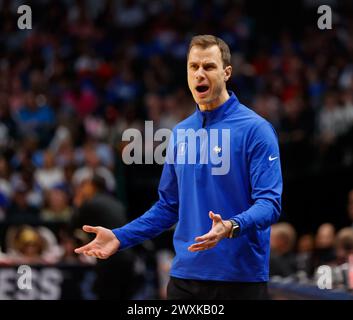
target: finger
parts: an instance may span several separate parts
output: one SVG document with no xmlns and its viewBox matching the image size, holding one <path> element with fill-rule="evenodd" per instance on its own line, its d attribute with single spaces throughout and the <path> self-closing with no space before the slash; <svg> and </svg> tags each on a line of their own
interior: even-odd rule
<svg viewBox="0 0 353 320">
<path fill-rule="evenodd" d="M 218 241 L 213 241 L 215 242 L 210 243 L 208 247 L 208 249 L 211 249 L 215 247 L 218 243 Z"/>
<path fill-rule="evenodd" d="M 214 245 L 219 241 L 213 240 L 215 241 L 207 241 L 200 243 L 195 243 L 190 246 L 188 247 L 192 249 L 206 248 L 210 246 Z"/>
<path fill-rule="evenodd" d="M 188 248 L 188 251 L 192 252 L 196 252 L 204 250 L 204 248 L 196 248 L 191 246 L 191 247 Z"/>
<path fill-rule="evenodd" d="M 191 251 L 205 247 L 205 244 L 204 243 L 200 244 L 195 244 L 195 243 L 191 245 L 188 247 L 189 252 L 190 251 Z"/>
<path fill-rule="evenodd" d="M 99 257 L 98 255 L 98 251 L 96 250 L 88 250 L 83 253 L 88 256 L 97 257 L 95 258 Z"/>
<path fill-rule="evenodd" d="M 100 251 L 96 250 L 95 251 L 94 249 L 93 254 L 96 258 L 102 259 L 102 253 Z"/>
<path fill-rule="evenodd" d="M 222 221 L 222 217 L 218 214 L 216 214 L 212 211 L 209 211 L 209 217 L 215 222 L 217 222 Z"/>
<path fill-rule="evenodd" d="M 101 253 L 101 257 L 99 258 L 104 259 L 110 258 L 108 257 L 110 256 L 105 253 Z"/>
<path fill-rule="evenodd" d="M 88 244 L 87 244 L 78 248 L 77 248 L 73 251 L 75 251 L 75 253 L 79 254 L 84 253 L 84 251 L 92 250 L 91 249 L 91 243 L 90 243 Z"/>
<path fill-rule="evenodd" d="M 92 233 L 96 233 L 94 234 L 98 233 L 99 229 L 99 227 L 95 227 L 87 225 L 84 225 L 82 229 L 86 232 Z"/>
<path fill-rule="evenodd" d="M 214 241 L 216 239 L 217 235 L 213 232 L 210 232 L 206 234 L 195 238 L 196 243 L 197 242 L 210 241 Z"/>
<path fill-rule="evenodd" d="M 96 258 L 103 259 L 107 259 L 108 257 L 107 255 L 100 250 L 95 250 L 94 249 L 93 254 Z"/>
<path fill-rule="evenodd" d="M 96 254 L 99 259 L 104 259 L 104 256 L 102 252 L 100 251 L 99 250 Z"/>
<path fill-rule="evenodd" d="M 202 250 L 208 250 L 214 248 L 218 242 L 211 242 L 209 243 L 205 246 L 199 249 Z"/>
<path fill-rule="evenodd" d="M 213 248 L 219 242 L 215 241 L 209 241 L 211 242 L 207 242 L 200 244 L 194 244 L 189 247 L 188 250 L 192 252 L 201 251 Z"/>
<path fill-rule="evenodd" d="M 208 247 L 209 246 L 201 246 L 199 247 L 191 246 L 187 249 L 191 252 L 194 252 L 206 250 Z"/>
</svg>

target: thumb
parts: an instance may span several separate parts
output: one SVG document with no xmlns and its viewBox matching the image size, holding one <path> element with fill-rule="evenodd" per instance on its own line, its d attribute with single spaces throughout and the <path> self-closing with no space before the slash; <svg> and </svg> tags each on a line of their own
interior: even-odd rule
<svg viewBox="0 0 353 320">
<path fill-rule="evenodd" d="M 97 234 L 99 230 L 99 227 L 95 227 L 87 225 L 84 225 L 82 229 L 86 232 L 93 233 Z"/>
<path fill-rule="evenodd" d="M 214 213 L 213 211 L 209 211 L 209 216 L 214 222 L 218 222 L 222 220 L 221 216 L 218 214 L 214 214 Z"/>
</svg>

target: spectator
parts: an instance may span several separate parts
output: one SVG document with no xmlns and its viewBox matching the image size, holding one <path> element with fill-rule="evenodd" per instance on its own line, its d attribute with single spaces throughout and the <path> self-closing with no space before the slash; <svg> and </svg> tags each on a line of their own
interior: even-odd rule
<svg viewBox="0 0 353 320">
<path fill-rule="evenodd" d="M 50 106 L 46 105 L 46 98 L 43 96 L 37 96 L 31 91 L 26 92 L 26 98 L 25 105 L 21 107 L 19 111 L 17 116 L 18 126 L 21 131 L 22 136 L 30 135 L 34 135 L 41 140 L 40 141 L 41 146 L 45 146 L 49 141 L 48 139 L 54 127 L 55 121 L 54 114 Z"/>
<path fill-rule="evenodd" d="M 313 269 L 312 265 L 313 261 L 312 262 L 313 256 L 315 239 L 314 239 L 313 235 L 309 234 L 304 234 L 298 239 L 296 256 L 297 268 L 298 271 L 304 271 L 306 275 L 308 278 L 312 276 Z"/>
<path fill-rule="evenodd" d="M 272 225 L 271 230 L 271 244 L 270 267 L 270 276 L 276 276 L 287 277 L 295 274 L 296 270 L 295 256 L 293 251 L 296 240 L 296 232 L 292 225 L 285 222 L 281 222 L 276 224 Z"/>
<path fill-rule="evenodd" d="M 313 257 L 313 267 L 316 268 L 321 265 L 331 264 L 336 258 L 334 249 L 335 239 L 335 230 L 334 226 L 330 223 L 323 223 L 318 229 L 315 238 L 315 247 Z"/>
<path fill-rule="evenodd" d="M 12 200 L 10 205 L 7 211 L 7 218 L 8 222 L 17 223 L 37 223 L 39 219 L 39 212 L 38 208 L 30 204 L 29 201 L 30 190 L 24 181 L 20 180 L 14 185 L 14 191 Z"/>
<path fill-rule="evenodd" d="M 12 140 L 17 138 L 17 133 L 18 129 L 12 115 L 9 103 L 9 98 L 7 93 L 5 92 L 0 91 L 0 147 L 4 147 L 11 142 L 13 142 Z"/>
<path fill-rule="evenodd" d="M 0 157 L 0 221 L 5 220 L 6 216 L 6 211 L 9 206 L 11 202 L 12 192 L 12 187 L 9 181 L 10 172 L 9 171 L 9 166 L 7 161 L 5 157 L 1 156 Z"/>
<path fill-rule="evenodd" d="M 92 178 L 95 171 L 100 174 L 99 175 L 103 176 L 106 182 L 106 186 L 111 193 L 115 192 L 116 188 L 116 182 L 113 173 L 106 166 L 102 165 L 102 160 L 100 159 L 96 149 L 91 144 L 86 144 L 83 150 L 85 166 L 77 169 L 74 173 L 72 178 L 74 186 L 80 185 L 84 180 Z"/>
<path fill-rule="evenodd" d="M 72 209 L 69 204 L 69 200 L 67 190 L 64 186 L 58 186 L 54 187 L 46 191 L 46 199 L 44 207 L 40 214 L 40 217 L 43 222 L 67 222 L 67 223 L 71 220 L 72 214 Z"/>
<path fill-rule="evenodd" d="M 75 228 L 82 228 L 83 225 L 99 225 L 108 228 L 112 228 L 117 225 L 121 226 L 125 224 L 127 220 L 124 206 L 116 199 L 107 193 L 107 189 L 105 179 L 99 175 L 95 174 L 92 178 L 84 181 L 77 187 L 74 202 L 77 208 L 73 217 L 72 224 Z M 136 275 L 134 271 L 134 255 L 130 249 L 121 254 L 113 256 L 110 260 L 98 260 L 96 268 L 97 276 L 97 280 L 95 284 L 95 291 L 100 299 L 130 299 L 137 289 L 136 279 Z"/>
<path fill-rule="evenodd" d="M 43 153 L 43 164 L 42 168 L 37 168 L 34 174 L 35 182 L 37 183 L 41 190 L 45 191 L 57 185 L 63 184 L 65 181 L 64 173 L 63 170 L 55 165 L 55 160 L 54 155 L 51 151 L 47 150 Z"/>
<path fill-rule="evenodd" d="M 62 254 L 62 250 L 57 244 L 55 236 L 49 229 L 42 227 L 35 228 L 27 225 L 19 225 L 21 226 L 9 228 L 6 237 L 6 260 L 14 265 L 25 264 L 51 264 L 57 262 Z"/>
<path fill-rule="evenodd" d="M 337 234 L 337 235 L 335 243 L 335 250 L 337 258 L 336 263 L 339 265 L 345 263 L 349 262 L 348 261 L 349 256 L 353 254 L 353 229 L 348 227 L 341 229 Z"/>
</svg>

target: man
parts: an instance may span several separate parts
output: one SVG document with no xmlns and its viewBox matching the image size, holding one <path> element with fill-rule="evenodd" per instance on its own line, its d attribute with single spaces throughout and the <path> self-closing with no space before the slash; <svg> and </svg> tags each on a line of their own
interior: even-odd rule
<svg viewBox="0 0 353 320">
<path fill-rule="evenodd" d="M 124 205 L 108 193 L 106 181 L 102 176 L 94 173 L 92 177 L 82 182 L 76 189 L 74 202 L 76 209 L 71 222 L 72 229 L 79 228 L 86 224 L 95 225 L 99 225 L 105 228 L 112 228 L 122 226 L 127 222 Z M 117 255 L 108 260 L 99 260 L 95 269 L 97 275 L 94 286 L 94 290 L 98 298 L 106 300 L 113 299 L 120 299 L 124 300 L 132 298 L 138 288 L 137 282 L 138 280 L 137 275 L 134 271 L 135 259 L 135 255 L 131 250 L 127 250 Z M 124 274 L 123 278 L 120 274 Z"/>
<path fill-rule="evenodd" d="M 172 137 L 168 148 L 167 159 L 163 169 L 159 187 L 159 201 L 143 215 L 125 226 L 111 231 L 100 227 L 83 226 L 85 231 L 97 233 L 95 240 L 83 247 L 76 249 L 76 253 L 82 253 L 104 259 L 116 252 L 156 236 L 177 223 L 174 238 L 175 256 L 170 273 L 171 277 L 167 291 L 168 299 L 267 299 L 267 285 L 269 270 L 269 253 L 270 225 L 276 221 L 280 215 L 282 183 L 277 136 L 269 123 L 239 102 L 234 93 L 226 91 L 226 83 L 232 74 L 231 58 L 228 46 L 220 39 L 210 35 L 195 36 L 190 43 L 187 62 L 188 84 L 197 106 L 195 113 L 177 125 L 173 131 L 173 136 L 183 129 L 203 130 L 207 132 L 227 130 L 230 134 L 221 143 L 209 146 L 217 154 L 222 154 L 228 142 L 230 155 L 228 170 L 223 174 L 214 175 L 215 164 L 200 161 L 202 152 L 208 140 L 203 139 L 195 150 L 189 150 L 187 142 L 180 143 Z M 193 151 L 199 160 L 194 164 L 175 161 L 174 153 L 178 157 Z"/>
<path fill-rule="evenodd" d="M 105 178 L 97 173 L 92 173 L 94 174 L 83 181 L 76 187 L 75 192 L 74 203 L 77 210 L 76 210 L 72 220 L 74 226 L 81 226 L 85 224 L 96 224 L 103 225 L 107 228 L 111 228 L 124 225 L 127 221 L 125 209 L 122 203 L 109 194 Z"/>
<path fill-rule="evenodd" d="M 295 258 L 293 251 L 296 241 L 297 236 L 295 230 L 291 224 L 284 222 L 274 224 L 271 228 L 270 246 L 271 250 L 270 263 L 270 276 L 276 276 L 287 277 L 295 274 L 297 270 Z"/>
</svg>

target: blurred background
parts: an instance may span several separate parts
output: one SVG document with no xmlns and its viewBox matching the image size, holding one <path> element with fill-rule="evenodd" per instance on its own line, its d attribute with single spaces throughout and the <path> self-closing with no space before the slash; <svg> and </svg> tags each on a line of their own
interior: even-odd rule
<svg viewBox="0 0 353 320">
<path fill-rule="evenodd" d="M 164 299 L 169 267 L 173 257 L 172 230 L 135 248 L 124 251 L 105 261 L 98 261 L 74 254 L 73 249 L 91 239 L 80 230 L 83 224 L 101 225 L 110 228 L 118 227 L 144 213 L 155 202 L 162 165 L 125 165 L 121 158 L 123 147 L 122 132 L 129 127 L 144 131 L 144 121 L 153 120 L 154 130 L 172 127 L 194 111 L 195 106 L 186 82 L 186 53 L 191 37 L 198 34 L 214 34 L 227 42 L 232 52 L 233 75 L 228 84 L 242 102 L 272 123 L 279 135 L 284 182 L 283 209 L 279 223 L 273 226 L 271 237 L 271 290 L 273 299 L 318 298 L 352 298 L 353 236 L 353 2 L 349 0 L 263 2 L 220 0 L 96 0 L 19 1 L 0 0 L 0 299 Z M 23 4 L 30 5 L 32 12 L 32 30 L 22 30 L 17 27 L 18 7 Z M 319 30 L 317 23 L 321 15 L 316 11 L 322 3 L 332 8 L 332 29 Z M 31 265 L 32 290 L 20 289 L 17 282 L 19 276 L 18 265 Z M 332 290 L 318 290 L 321 264 L 330 266 Z M 145 152 L 152 152 L 156 145 L 151 145 Z"/>
</svg>

